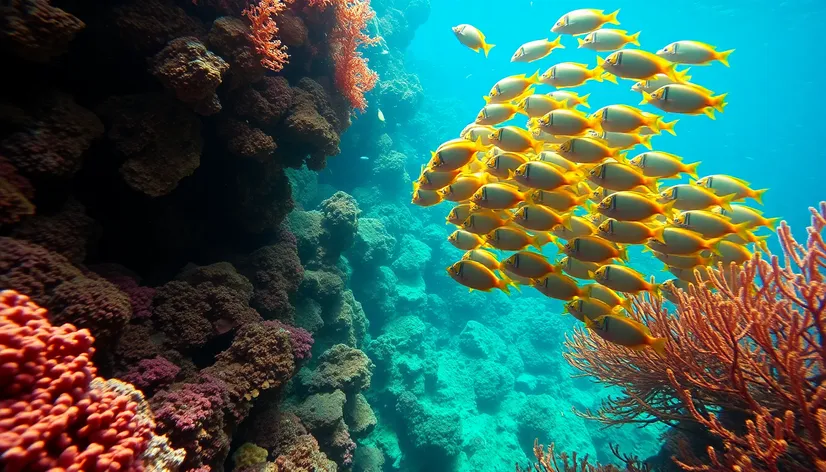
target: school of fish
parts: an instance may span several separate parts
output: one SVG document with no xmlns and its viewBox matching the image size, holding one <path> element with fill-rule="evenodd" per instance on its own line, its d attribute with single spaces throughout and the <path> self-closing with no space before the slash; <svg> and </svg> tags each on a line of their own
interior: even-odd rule
<svg viewBox="0 0 826 472">
<path fill-rule="evenodd" d="M 701 268 L 720 262 L 741 264 L 751 258 L 754 247 L 763 248 L 765 236 L 754 235 L 761 228 L 773 229 L 778 219 L 766 219 L 760 211 L 742 202 L 751 199 L 760 204 L 764 190 L 753 190 L 746 181 L 727 175 L 697 176 L 699 162 L 689 163 L 680 156 L 654 148 L 651 140 L 664 132 L 675 134 L 677 120 L 665 121 L 664 116 L 626 104 L 609 104 L 589 114 L 588 96 L 569 90 L 590 81 L 618 83 L 617 78 L 629 79 L 645 103 L 667 113 L 714 117 L 726 107 L 725 97 L 690 81 L 686 65 L 728 64 L 729 51 L 720 51 L 699 41 L 676 41 L 653 53 L 637 48 L 640 34 L 605 27 L 619 24 L 618 13 L 582 8 L 563 15 L 551 28 L 557 38 L 529 41 L 514 51 L 510 62 L 534 62 L 564 48 L 562 36 L 576 36 L 579 48 L 609 54 L 592 68 L 580 63 L 559 62 L 541 73 L 504 77 L 493 85 L 476 117 L 456 138 L 439 145 L 413 185 L 413 204 L 427 207 L 446 201 L 455 203 L 445 220 L 458 228 L 447 239 L 466 254 L 446 270 L 450 277 L 472 290 L 510 292 L 510 288 L 533 287 L 545 296 L 566 301 L 565 309 L 603 339 L 636 350 L 651 348 L 662 355 L 665 339 L 653 337 L 647 327 L 623 314 L 631 308 L 629 296 L 643 292 L 676 300 L 674 291 L 705 280 Z M 628 245 L 640 245 L 659 259 L 674 278 L 659 284 L 626 265 Z M 492 47 L 480 30 L 465 23 L 452 29 L 462 44 L 487 56 Z M 501 125 L 518 115 L 527 117 L 527 126 Z M 558 250 L 552 257 L 542 253 L 547 245 Z M 553 89 L 545 93 L 536 92 L 544 85 Z M 647 149 L 635 154 L 638 144 Z"/>
</svg>

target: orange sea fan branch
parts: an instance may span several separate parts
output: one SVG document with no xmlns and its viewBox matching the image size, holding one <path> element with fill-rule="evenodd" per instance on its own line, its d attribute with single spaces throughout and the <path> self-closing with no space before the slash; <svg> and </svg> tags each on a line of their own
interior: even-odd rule
<svg viewBox="0 0 826 472">
<path fill-rule="evenodd" d="M 826 284 L 824 280 L 826 253 L 822 230 L 826 227 L 826 202 L 812 210 L 812 222 L 805 245 L 797 242 L 784 222 L 777 230 L 784 256 L 765 259 L 758 254 L 745 265 L 707 269 L 709 284 L 703 287 L 693 286 L 677 295 L 677 311 L 671 314 L 659 299 L 636 297 L 630 316 L 646 324 L 655 335 L 667 338 L 664 358 L 650 351 L 630 351 L 578 329 L 566 341 L 568 362 L 586 375 L 624 390 L 622 396 L 605 400 L 596 412 L 587 411 L 579 414 L 610 424 L 661 421 L 673 424 L 682 422 L 699 424 L 724 445 L 721 452 L 710 447 L 706 465 L 677 461 L 685 470 L 826 470 L 826 346 Z"/>
<path fill-rule="evenodd" d="M 335 0 L 335 25 L 331 33 L 332 53 L 335 64 L 335 83 L 340 93 L 345 96 L 353 108 L 364 111 L 367 105 L 364 95 L 375 87 L 378 80 L 378 74 L 369 68 L 368 61 L 358 49 L 364 45 L 373 45 L 379 42 L 379 38 L 372 38 L 366 32 L 368 22 L 374 18 L 375 13 L 370 6 L 369 0 Z"/>
<path fill-rule="evenodd" d="M 249 5 L 242 13 L 250 21 L 251 39 L 261 59 L 262 66 L 275 72 L 281 71 L 289 59 L 286 48 L 277 37 L 278 28 L 273 17 L 283 11 L 287 6 L 280 0 L 262 0 L 256 5 Z"/>
</svg>

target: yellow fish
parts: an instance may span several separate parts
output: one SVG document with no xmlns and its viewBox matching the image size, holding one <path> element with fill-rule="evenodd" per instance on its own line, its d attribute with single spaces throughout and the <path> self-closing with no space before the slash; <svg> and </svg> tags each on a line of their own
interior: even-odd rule
<svg viewBox="0 0 826 472">
<path fill-rule="evenodd" d="M 668 271 L 680 280 L 693 284 L 698 285 L 704 284 L 709 282 L 708 268 L 699 266 L 694 269 L 687 269 L 675 267 L 668 267 Z"/>
<path fill-rule="evenodd" d="M 515 212 L 512 219 L 513 222 L 529 230 L 536 231 L 549 231 L 559 225 L 569 223 L 571 214 L 561 215 L 544 206 L 527 204 L 529 205 L 524 205 Z"/>
<path fill-rule="evenodd" d="M 750 222 L 751 228 L 768 227 L 773 232 L 780 218 L 768 218 L 763 217 L 761 212 L 753 208 L 743 205 L 730 205 L 730 209 L 726 209 L 721 207 L 712 208 L 712 212 L 722 215 L 730 219 L 731 223 L 736 225 L 745 222 Z"/>
<path fill-rule="evenodd" d="M 632 311 L 632 300 L 629 298 L 623 297 L 611 289 L 600 284 L 588 284 L 583 289 L 586 297 L 599 300 L 611 307 L 622 307 L 629 311 Z"/>
<path fill-rule="evenodd" d="M 587 194 L 581 196 L 577 195 L 566 188 L 561 188 L 551 191 L 537 190 L 531 193 L 530 197 L 530 201 L 537 205 L 547 207 L 558 212 L 566 212 L 573 208 L 584 204 L 588 198 Z"/>
<path fill-rule="evenodd" d="M 733 224 L 724 216 L 705 210 L 691 210 L 680 213 L 673 221 L 674 225 L 700 234 L 705 238 L 716 238 L 730 234 L 735 234 L 748 241 L 753 235 L 749 232 L 751 225 L 748 221 L 737 224 Z"/>
<path fill-rule="evenodd" d="M 621 148 L 610 148 L 602 140 L 588 137 L 573 137 L 558 147 L 557 153 L 564 158 L 572 162 L 583 164 L 595 164 L 601 162 L 607 158 L 612 157 L 620 160 L 623 154 Z"/>
<path fill-rule="evenodd" d="M 526 193 L 520 192 L 514 185 L 500 182 L 483 185 L 471 198 L 474 203 L 483 208 L 499 210 L 514 208 L 520 203 L 526 201 L 528 197 Z"/>
<path fill-rule="evenodd" d="M 622 221 L 642 221 L 659 214 L 667 217 L 671 216 L 675 201 L 670 201 L 665 204 L 661 204 L 644 195 L 635 192 L 627 191 L 619 191 L 603 199 L 597 206 L 597 210 L 604 215 Z"/>
<path fill-rule="evenodd" d="M 581 261 L 573 257 L 566 256 L 561 260 L 560 265 L 564 272 L 565 272 L 571 276 L 581 279 L 592 279 L 592 275 L 600 266 L 600 264 L 591 262 Z"/>
<path fill-rule="evenodd" d="M 578 9 L 570 12 L 564 15 L 557 20 L 550 31 L 560 34 L 577 35 L 587 33 L 598 29 L 605 24 L 612 24 L 619 25 L 617 18 L 620 9 L 606 15 L 603 10 L 591 9 Z"/>
<path fill-rule="evenodd" d="M 552 230 L 552 234 L 562 239 L 569 240 L 580 237 L 589 236 L 596 233 L 596 227 L 586 219 L 575 215 L 570 217 L 570 223 L 557 226 Z"/>
<path fill-rule="evenodd" d="M 610 132 L 606 131 L 598 132 L 594 130 L 588 130 L 586 137 L 597 139 L 605 143 L 608 147 L 623 150 L 629 149 L 641 144 L 650 150 L 652 147 L 651 142 L 652 136 L 633 133 L 626 133 Z"/>
<path fill-rule="evenodd" d="M 579 48 L 583 48 L 598 52 L 615 51 L 629 44 L 640 46 L 639 39 L 640 31 L 629 36 L 625 30 L 611 29 L 600 29 L 589 33 L 583 38 L 577 38 Z"/>
<path fill-rule="evenodd" d="M 485 244 L 484 240 L 479 236 L 460 229 L 455 231 L 448 237 L 448 241 L 457 248 L 463 250 L 467 251 L 479 248 Z"/>
<path fill-rule="evenodd" d="M 713 191 L 717 196 L 734 195 L 736 200 L 748 198 L 753 198 L 758 204 L 762 204 L 762 196 L 769 189 L 753 190 L 749 187 L 749 183 L 743 180 L 726 175 L 718 174 L 700 178 L 695 184 Z"/>
<path fill-rule="evenodd" d="M 491 174 L 502 179 L 508 179 L 511 173 L 515 171 L 520 166 L 529 160 L 523 153 L 504 152 L 489 158 L 486 162 L 486 170 Z"/>
<path fill-rule="evenodd" d="M 556 91 L 548 92 L 546 95 L 557 101 L 564 102 L 566 103 L 567 107 L 572 108 L 576 106 L 581 105 L 586 108 L 590 108 L 588 101 L 590 94 L 580 95 L 575 92 L 563 90 L 554 90 Z"/>
<path fill-rule="evenodd" d="M 482 249 L 475 249 L 466 252 L 461 259 L 466 260 L 471 260 L 482 264 L 492 271 L 499 270 L 502 268 L 501 263 L 497 259 L 493 253 Z"/>
<path fill-rule="evenodd" d="M 470 214 L 462 224 L 462 228 L 466 231 L 482 236 L 486 235 L 495 229 L 509 224 L 509 219 L 500 217 L 496 212 L 488 210 Z"/>
<path fill-rule="evenodd" d="M 655 229 L 657 235 L 647 243 L 647 246 L 654 250 L 665 254 L 682 255 L 687 255 L 694 254 L 703 250 L 710 250 L 716 254 L 717 250 L 716 246 L 722 238 L 704 239 L 701 234 L 683 228 L 666 226 Z"/>
<path fill-rule="evenodd" d="M 562 49 L 566 48 L 561 43 L 561 36 L 559 36 L 552 41 L 548 40 L 547 38 L 528 42 L 520 46 L 512 56 L 511 62 L 528 63 L 541 59 L 549 55 L 555 49 Z"/>
<path fill-rule="evenodd" d="M 596 333 L 605 340 L 615 344 L 627 347 L 633 350 L 643 350 L 649 348 L 653 349 L 659 356 L 665 356 L 665 338 L 659 337 L 653 337 L 647 327 L 641 323 L 630 318 L 613 314 L 609 315 L 604 315 L 594 320 L 586 318 L 585 323 L 587 327 Z"/>
<path fill-rule="evenodd" d="M 572 172 L 577 170 L 578 168 L 577 164 L 570 161 L 556 152 L 545 150 L 535 156 L 535 160 L 550 163 L 562 169 L 567 172 Z M 570 138 L 566 138 L 567 142 Z"/>
<path fill-rule="evenodd" d="M 654 193 L 658 192 L 658 178 L 654 177 L 646 177 L 634 167 L 618 162 L 606 162 L 596 166 L 590 170 L 587 178 L 595 184 L 605 188 L 617 191 L 628 191 L 640 186 L 644 186 Z"/>
<path fill-rule="evenodd" d="M 588 69 L 587 65 L 582 63 L 563 62 L 555 65 L 546 70 L 542 75 L 538 77 L 538 82 L 547 85 L 559 88 L 567 88 L 579 86 L 591 80 L 603 82 L 605 79 L 617 84 L 615 77 L 606 73 L 602 67 L 598 66 L 593 69 Z"/>
<path fill-rule="evenodd" d="M 414 190 L 418 189 L 431 190 L 439 190 L 451 184 L 458 178 L 462 171 L 460 168 L 452 171 L 442 172 L 435 171 L 424 168 L 419 177 L 415 183 Z"/>
<path fill-rule="evenodd" d="M 621 315 L 622 307 L 612 307 L 600 300 L 586 297 L 585 298 L 575 297 L 574 299 L 565 304 L 566 311 L 572 315 L 580 321 L 585 321 L 585 319 L 594 320 L 608 314 L 616 314 Z"/>
<path fill-rule="evenodd" d="M 526 251 L 521 251 L 512 255 L 503 262 L 503 266 L 510 271 L 522 277 L 533 279 L 541 278 L 550 273 L 559 271 L 560 268 L 549 263 L 545 257 L 538 253 Z"/>
<path fill-rule="evenodd" d="M 632 91 L 641 93 L 644 92 L 649 94 L 666 85 L 677 83 L 681 83 L 673 80 L 665 74 L 658 74 L 648 79 L 635 82 L 631 88 Z M 691 79 L 691 76 L 685 75 L 682 77 L 687 81 Z M 688 68 L 684 72 L 688 73 Z M 689 82 L 681 82 L 687 84 Z"/>
<path fill-rule="evenodd" d="M 679 291 L 687 291 L 689 284 L 679 279 L 672 279 L 664 282 L 660 285 L 662 294 L 664 297 L 676 305 L 680 305 L 680 300 L 678 295 Z"/>
<path fill-rule="evenodd" d="M 601 187 L 597 187 L 588 194 L 588 198 L 591 202 L 598 203 L 602 202 L 604 199 L 613 194 L 616 193 L 615 191 Z"/>
<path fill-rule="evenodd" d="M 697 253 L 690 255 L 683 255 L 667 254 L 652 250 L 653 255 L 659 260 L 668 266 L 686 269 L 691 269 L 697 266 L 703 266 L 708 265 L 711 261 L 711 259 L 702 255 L 702 253 Z"/>
<path fill-rule="evenodd" d="M 487 58 L 489 51 L 496 45 L 487 43 L 485 36 L 482 32 L 473 26 L 468 24 L 460 24 L 460 25 L 452 27 L 453 33 L 462 44 L 478 53 L 481 49 L 484 53 Z"/>
<path fill-rule="evenodd" d="M 541 250 L 542 245 L 550 241 L 550 236 L 546 234 L 542 233 L 533 236 L 518 228 L 505 226 L 495 229 L 483 237 L 487 244 L 497 249 L 508 251 L 518 251 L 530 245 L 535 247 Z"/>
<path fill-rule="evenodd" d="M 463 140 L 455 143 L 448 144 L 431 153 L 431 159 L 427 167 L 430 170 L 440 172 L 447 172 L 459 169 L 467 165 L 474 160 L 477 152 L 486 150 L 486 147 L 482 145 L 480 140 L 473 142 Z"/>
<path fill-rule="evenodd" d="M 637 49 L 623 49 L 612 53 L 604 59 L 598 57 L 598 66 L 606 71 L 619 77 L 631 79 L 649 79 L 659 74 L 664 74 L 677 83 L 687 82 L 686 71 L 676 71 L 677 65 L 649 52 Z"/>
<path fill-rule="evenodd" d="M 697 178 L 697 168 L 701 162 L 688 164 L 684 164 L 679 156 L 661 151 L 650 151 L 639 154 L 630 160 L 629 164 L 640 169 L 645 176 L 650 177 L 668 178 L 675 177 L 682 173 L 684 173 L 695 179 Z"/>
<path fill-rule="evenodd" d="M 629 105 L 619 105 L 615 104 L 606 106 L 595 112 L 593 116 L 599 118 L 599 124 L 602 130 L 613 132 L 627 133 L 635 131 L 642 127 L 646 126 L 658 131 L 662 122 L 661 116 L 645 112 Z M 675 135 L 677 135 L 672 128 L 666 130 Z"/>
<path fill-rule="evenodd" d="M 655 294 L 659 292 L 659 286 L 653 283 L 653 276 L 651 282 L 647 282 L 640 273 L 635 270 L 628 267 L 615 264 L 609 264 L 599 267 L 593 274 L 593 279 L 600 284 L 619 292 L 635 294 L 640 292 L 645 291 Z"/>
<path fill-rule="evenodd" d="M 511 76 L 501 79 L 493 86 L 485 100 L 490 103 L 500 103 L 507 102 L 532 93 L 531 85 L 539 83 L 539 71 L 537 70 L 533 75 L 529 76 L 523 74 Z"/>
<path fill-rule="evenodd" d="M 704 114 L 712 119 L 716 119 L 713 111 L 723 112 L 726 105 L 725 98 L 728 94 L 722 94 L 714 96 L 712 92 L 697 85 L 676 83 L 663 86 L 650 94 L 643 92 L 643 99 L 639 104 L 649 104 L 667 112 L 694 115 Z"/>
<path fill-rule="evenodd" d="M 443 200 L 455 202 L 462 202 L 467 200 L 472 197 L 475 192 L 483 185 L 489 181 L 486 174 L 468 174 L 466 175 L 460 175 L 455 182 L 438 191 Z"/>
<path fill-rule="evenodd" d="M 509 103 L 489 103 L 481 109 L 476 118 L 475 123 L 482 125 L 495 125 L 510 120 L 519 110 L 516 106 Z"/>
<path fill-rule="evenodd" d="M 413 195 L 411 203 L 419 206 L 426 207 L 433 206 L 441 202 L 442 200 L 441 196 L 439 195 L 437 191 L 421 189 L 414 189 Z"/>
<path fill-rule="evenodd" d="M 598 227 L 604 222 L 609 219 L 606 216 L 599 213 L 588 213 L 582 217 L 590 222 L 595 226 Z"/>
<path fill-rule="evenodd" d="M 589 117 L 578 111 L 569 109 L 558 109 L 548 113 L 542 117 L 534 120 L 534 123 L 543 130 L 547 132 L 555 135 L 578 136 L 590 129 L 599 130 L 599 119 L 596 117 Z"/>
<path fill-rule="evenodd" d="M 492 126 L 484 125 L 480 125 L 473 123 L 465 127 L 465 128 L 460 135 L 461 139 L 473 142 L 480 141 L 483 146 L 491 146 L 490 137 L 491 134 L 497 130 Z"/>
<path fill-rule="evenodd" d="M 499 289 L 509 295 L 509 286 L 513 286 L 513 283 L 506 277 L 499 278 L 489 269 L 482 264 L 472 260 L 461 260 L 447 268 L 447 273 L 455 280 L 461 284 L 467 286 L 471 291 L 476 290 L 488 292 L 494 289 Z"/>
<path fill-rule="evenodd" d="M 524 152 L 532 150 L 536 153 L 542 152 L 544 143 L 540 141 L 535 140 L 530 133 L 524 129 L 514 126 L 505 126 L 490 135 L 491 144 L 507 152 Z"/>
<path fill-rule="evenodd" d="M 585 262 L 603 262 L 618 258 L 624 261 L 628 260 L 626 249 L 596 236 L 583 236 L 569 240 L 565 245 L 559 244 L 560 252 Z"/>
<path fill-rule="evenodd" d="M 516 106 L 518 112 L 532 118 L 538 118 L 543 116 L 549 112 L 558 109 L 566 108 L 568 106 L 565 101 L 558 101 L 547 95 L 537 94 L 533 94 L 522 99 Z"/>
<path fill-rule="evenodd" d="M 723 240 L 718 244 L 718 254 L 714 255 L 713 258 L 715 262 L 722 262 L 726 267 L 732 263 L 739 265 L 744 263 L 752 259 L 753 255 L 744 245 L 729 241 Z"/>
<path fill-rule="evenodd" d="M 451 210 L 446 218 L 446 224 L 462 225 L 463 222 L 473 213 L 471 209 L 472 205 L 468 203 L 458 205 L 451 209 Z"/>
<path fill-rule="evenodd" d="M 657 55 L 675 63 L 688 64 L 707 65 L 716 60 L 729 68 L 728 57 L 735 49 L 724 51 L 717 51 L 714 47 L 704 43 L 696 41 L 683 40 L 671 43 L 658 51 Z"/>
<path fill-rule="evenodd" d="M 540 161 L 530 161 L 517 168 L 512 177 L 514 181 L 531 188 L 543 190 L 553 190 L 565 186 L 577 183 L 581 179 L 575 173 L 562 171 L 557 167 L 551 164 Z"/>
<path fill-rule="evenodd" d="M 572 278 L 564 274 L 556 272 L 553 272 L 543 277 L 536 279 L 531 279 L 531 285 L 544 295 L 553 298 L 563 300 L 570 300 L 576 297 L 581 297 L 583 294 L 576 281 Z"/>
<path fill-rule="evenodd" d="M 674 208 L 682 211 L 689 210 L 702 210 L 714 206 L 720 206 L 728 210 L 731 208 L 730 203 L 736 199 L 736 194 L 733 194 L 720 197 L 710 190 L 701 186 L 692 184 L 677 184 L 666 189 L 660 193 L 660 200 L 672 203 Z"/>
<path fill-rule="evenodd" d="M 644 223 L 633 221 L 620 221 L 612 218 L 608 218 L 599 225 L 597 235 L 602 238 L 615 243 L 630 244 L 641 244 L 656 236 L 655 228 Z"/>
</svg>

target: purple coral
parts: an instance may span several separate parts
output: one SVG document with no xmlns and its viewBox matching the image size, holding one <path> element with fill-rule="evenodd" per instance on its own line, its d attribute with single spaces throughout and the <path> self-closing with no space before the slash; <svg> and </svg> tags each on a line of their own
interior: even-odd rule
<svg viewBox="0 0 826 472">
<path fill-rule="evenodd" d="M 138 364 L 130 368 L 120 379 L 132 384 L 148 395 L 150 395 L 159 389 L 164 388 L 172 384 L 181 369 L 177 366 L 163 357 L 159 356 L 151 359 L 144 359 L 138 362 Z"/>
<path fill-rule="evenodd" d="M 297 361 L 311 358 L 311 349 L 314 342 L 311 334 L 304 329 L 287 325 L 276 320 L 264 322 L 266 324 L 276 326 L 289 332 L 292 345 L 292 349 L 294 357 Z"/>
</svg>

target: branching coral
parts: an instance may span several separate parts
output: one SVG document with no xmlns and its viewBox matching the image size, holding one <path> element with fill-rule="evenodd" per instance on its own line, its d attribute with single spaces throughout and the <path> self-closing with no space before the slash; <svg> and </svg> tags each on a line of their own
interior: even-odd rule
<svg viewBox="0 0 826 472">
<path fill-rule="evenodd" d="M 278 27 L 272 17 L 283 11 L 287 7 L 281 0 L 261 0 L 258 5 L 251 5 L 242 12 L 250 21 L 251 39 L 261 59 L 262 66 L 275 72 L 280 71 L 290 58 L 286 52 L 286 48 L 276 36 L 278 32 Z"/>
<path fill-rule="evenodd" d="M 331 34 L 331 40 L 333 48 L 332 55 L 335 62 L 335 82 L 339 92 L 345 96 L 353 108 L 365 111 L 367 104 L 364 94 L 374 88 L 378 80 L 378 74 L 369 68 L 367 59 L 357 49 L 363 45 L 372 45 L 379 42 L 379 38 L 371 38 L 365 32 L 368 21 L 372 20 L 375 15 L 368 0 L 338 0 L 335 7 L 335 14 L 336 22 Z"/>
<path fill-rule="evenodd" d="M 724 445 L 722 453 L 709 446 L 706 464 L 693 457 L 677 457 L 678 465 L 688 470 L 819 470 L 826 467 L 826 387 L 823 383 L 826 360 L 823 338 L 826 333 L 826 283 L 824 279 L 826 248 L 822 233 L 826 223 L 826 203 L 821 203 L 819 211 L 814 210 L 807 244 L 797 243 L 784 222 L 778 231 L 784 254 L 783 265 L 775 255 L 768 262 L 758 255 L 743 266 L 708 271 L 711 288 L 691 286 L 687 292 L 677 292 L 677 312 L 671 315 L 659 300 L 636 299 L 632 317 L 644 321 L 655 335 L 667 337 L 665 357 L 649 352 L 632 352 L 578 330 L 566 344 L 570 351 L 565 357 L 574 367 L 604 383 L 623 388 L 624 396 L 604 402 L 597 412 L 584 414 L 609 424 L 664 422 L 669 423 L 686 422 L 698 424 Z"/>
<path fill-rule="evenodd" d="M 535 440 L 534 447 L 534 452 L 537 462 L 522 470 L 517 463 L 516 472 L 528 472 L 532 471 L 539 472 L 647 472 L 649 469 L 639 463 L 636 457 L 623 455 L 620 454 L 617 446 L 611 446 L 611 450 L 617 458 L 625 464 L 625 467 L 621 469 L 615 466 L 611 465 L 590 464 L 587 455 L 579 460 L 574 452 L 570 457 L 564 452 L 557 454 L 553 443 L 549 445 L 546 452 L 542 446 Z"/>
</svg>

